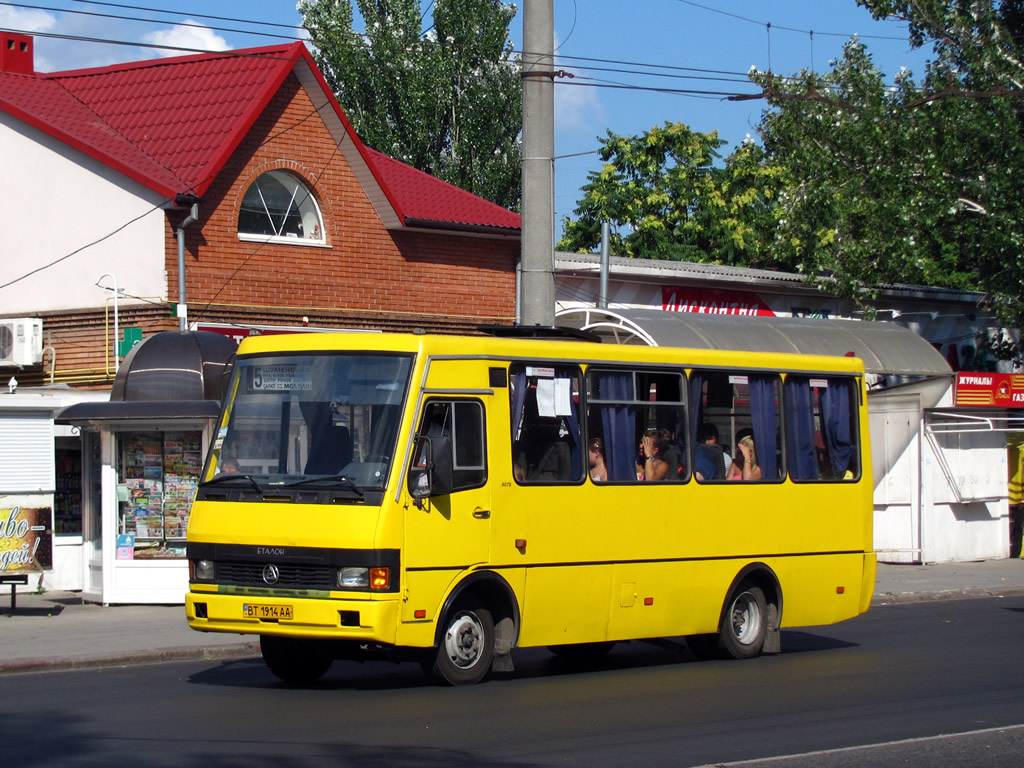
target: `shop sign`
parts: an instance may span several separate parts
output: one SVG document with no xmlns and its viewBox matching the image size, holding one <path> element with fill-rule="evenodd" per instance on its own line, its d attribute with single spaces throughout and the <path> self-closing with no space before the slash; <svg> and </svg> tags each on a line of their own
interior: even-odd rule
<svg viewBox="0 0 1024 768">
<path fill-rule="evenodd" d="M 313 329 L 302 327 L 246 326 L 242 327 L 233 325 L 204 324 L 196 326 L 196 330 L 201 331 L 214 332 L 229 337 L 237 343 L 250 336 L 269 335 L 278 335 L 309 332 Z"/>
<path fill-rule="evenodd" d="M 954 395 L 955 406 L 975 407 L 1024 408 L 1024 375 L 980 372 L 957 372 Z"/>
<path fill-rule="evenodd" d="M 667 311 L 748 316 L 775 316 L 774 312 L 756 294 L 745 291 L 706 289 L 676 286 L 662 286 L 662 298 L 663 310 Z"/>
<path fill-rule="evenodd" d="M 0 497 L 0 573 L 22 573 L 39 572 L 52 568 L 53 537 L 52 524 L 52 508 L 48 506 L 38 506 L 39 497 Z"/>
</svg>

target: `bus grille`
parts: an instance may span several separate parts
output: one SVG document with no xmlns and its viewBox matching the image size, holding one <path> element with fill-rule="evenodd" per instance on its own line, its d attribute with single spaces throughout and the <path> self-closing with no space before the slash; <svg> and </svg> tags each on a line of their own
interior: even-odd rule
<svg viewBox="0 0 1024 768">
<path fill-rule="evenodd" d="M 308 565 L 288 565 L 278 564 L 280 574 L 277 582 L 270 586 L 263 579 L 264 564 L 221 562 L 217 562 L 217 582 L 228 585 L 266 588 L 271 586 L 275 588 L 308 589 L 318 589 L 329 590 L 333 588 L 332 576 L 335 570 L 329 567 Z"/>
</svg>

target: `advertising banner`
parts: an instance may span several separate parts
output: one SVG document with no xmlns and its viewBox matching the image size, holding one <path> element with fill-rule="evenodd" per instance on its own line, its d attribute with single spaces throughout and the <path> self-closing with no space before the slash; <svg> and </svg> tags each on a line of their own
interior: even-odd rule
<svg viewBox="0 0 1024 768">
<path fill-rule="evenodd" d="M 662 285 L 662 309 L 666 311 L 689 312 L 704 314 L 722 314 L 748 316 L 776 316 L 774 312 L 755 293 L 744 291 L 713 289 Z"/>
<path fill-rule="evenodd" d="M 0 573 L 33 573 L 51 569 L 53 565 L 52 497 L 48 495 L 28 496 L 0 496 Z"/>
<path fill-rule="evenodd" d="M 982 372 L 957 372 L 954 399 L 955 406 L 973 407 L 1024 408 L 1024 375 Z"/>
</svg>

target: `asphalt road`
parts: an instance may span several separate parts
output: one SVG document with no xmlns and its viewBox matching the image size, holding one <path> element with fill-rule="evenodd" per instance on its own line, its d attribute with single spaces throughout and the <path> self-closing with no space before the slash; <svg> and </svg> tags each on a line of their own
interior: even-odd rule
<svg viewBox="0 0 1024 768">
<path fill-rule="evenodd" d="M 205 768 L 330 766 L 390 768 L 472 765 L 518 768 L 559 765 L 612 766 L 686 766 L 723 765 L 838 768 L 848 766 L 1018 766 L 1024 761 L 1024 596 L 883 607 L 839 626 L 784 632 L 782 655 L 741 662 L 697 662 L 680 642 L 634 643 L 619 647 L 598 663 L 573 668 L 540 648 L 516 653 L 517 672 L 471 688 L 443 688 L 426 685 L 416 665 L 337 663 L 320 684 L 301 690 L 280 685 L 256 659 L 169 663 L 135 667 L 9 675 L 0 678 L 0 734 L 5 764 L 156 767 L 201 765 Z"/>
</svg>

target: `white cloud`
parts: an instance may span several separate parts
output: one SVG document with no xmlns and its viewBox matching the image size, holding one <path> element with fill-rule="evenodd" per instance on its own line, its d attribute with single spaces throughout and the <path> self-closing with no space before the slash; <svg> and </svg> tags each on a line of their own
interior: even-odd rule
<svg viewBox="0 0 1024 768">
<path fill-rule="evenodd" d="M 231 47 L 225 39 L 208 28 L 200 26 L 186 26 L 176 25 L 170 28 L 146 33 L 141 36 L 144 42 L 176 48 L 183 48 L 189 50 L 153 49 L 154 55 L 164 57 L 186 55 L 194 50 L 201 51 L 220 51 L 227 50 Z M 187 24 L 197 24 L 193 19 L 185 19 Z"/>
<path fill-rule="evenodd" d="M 606 113 L 599 96 L 600 89 L 587 84 L 589 80 L 584 77 L 582 72 L 564 65 L 564 60 L 558 60 L 557 53 L 562 44 L 556 34 L 553 47 L 556 53 L 554 70 L 563 70 L 575 77 L 556 77 L 554 93 L 554 122 L 556 135 L 561 136 L 568 134 L 573 136 L 584 135 L 589 139 L 599 133 L 603 133 L 603 127 L 606 123 Z"/>
<path fill-rule="evenodd" d="M 32 32 L 51 32 L 56 25 L 56 18 L 53 14 L 37 10 L 24 10 L 7 6 L 0 6 L 0 27 L 9 29 L 22 30 Z"/>
<path fill-rule="evenodd" d="M 599 97 L 599 89 L 585 85 L 583 80 L 567 78 L 559 78 L 555 80 L 554 103 L 554 116 L 556 133 L 586 134 L 592 136 L 602 132 L 601 128 L 606 122 L 606 113 Z"/>
</svg>

